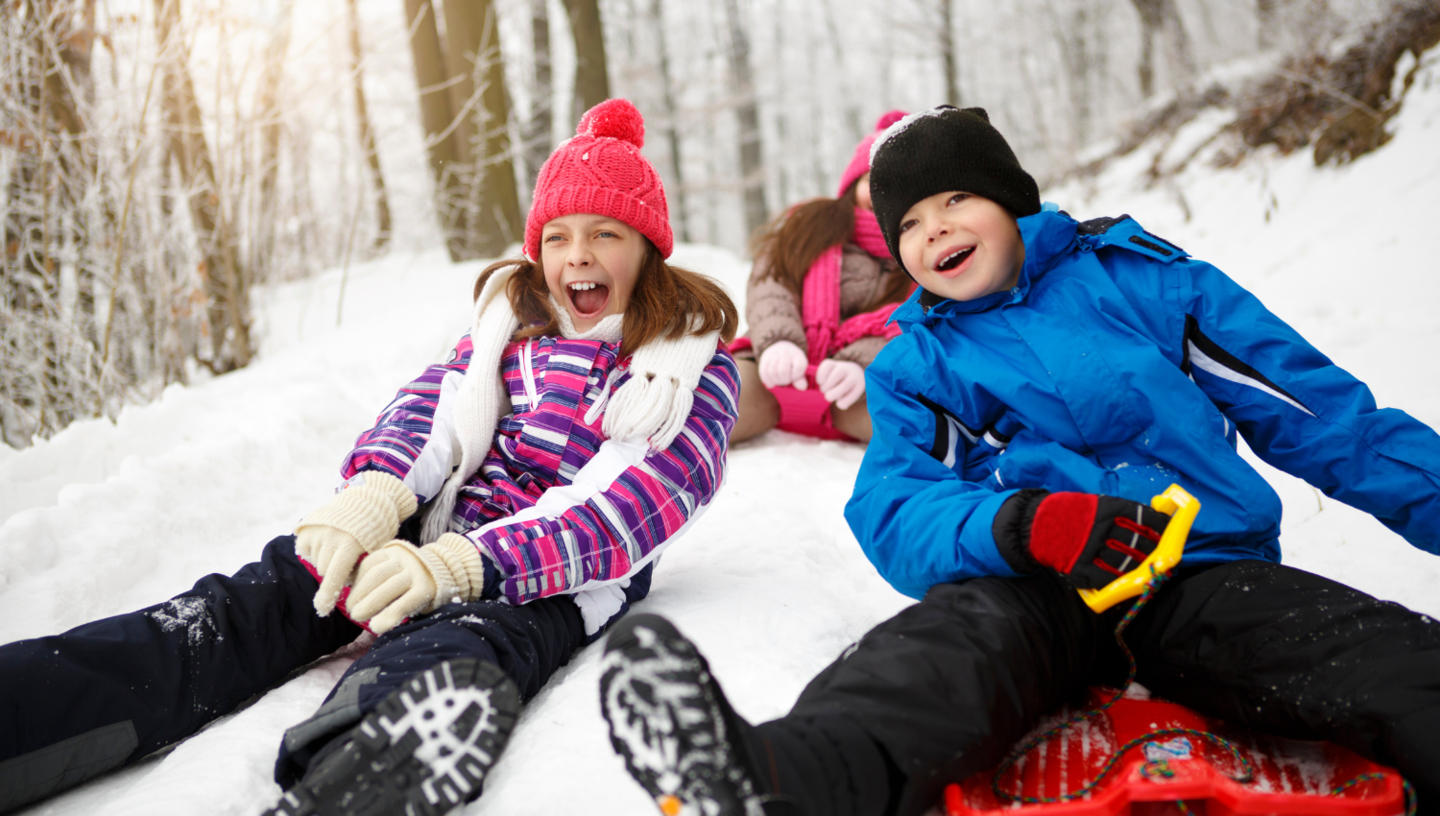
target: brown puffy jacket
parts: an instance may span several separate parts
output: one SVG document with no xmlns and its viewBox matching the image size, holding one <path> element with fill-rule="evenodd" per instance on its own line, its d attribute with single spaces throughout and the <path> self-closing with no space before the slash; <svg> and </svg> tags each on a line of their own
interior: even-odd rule
<svg viewBox="0 0 1440 816">
<path fill-rule="evenodd" d="M 781 282 L 768 275 L 769 261 L 762 256 L 754 263 L 747 285 L 745 316 L 756 359 L 769 347 L 779 341 L 788 340 L 808 352 L 800 297 Z M 884 305 L 884 296 L 892 284 L 892 276 L 905 274 L 893 260 L 875 258 L 857 245 L 847 243 L 843 248 L 840 280 L 841 296 L 841 321 Z M 885 337 L 867 336 L 840 349 L 831 357 L 867 366 L 887 341 Z"/>
</svg>

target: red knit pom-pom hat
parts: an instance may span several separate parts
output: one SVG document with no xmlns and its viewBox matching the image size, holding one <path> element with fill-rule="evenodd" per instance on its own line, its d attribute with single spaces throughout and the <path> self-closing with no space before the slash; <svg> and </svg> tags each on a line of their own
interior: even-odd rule
<svg viewBox="0 0 1440 816">
<path fill-rule="evenodd" d="M 871 147 L 876 137 L 887 128 L 906 114 L 902 111 L 894 110 L 884 114 L 878 119 L 872 132 L 860 141 L 855 150 L 850 161 L 842 174 L 836 195 L 837 198 L 841 197 L 852 184 L 869 170 L 869 158 Z"/>
<path fill-rule="evenodd" d="M 616 218 L 646 236 L 666 259 L 672 253 L 673 241 L 666 198 L 658 173 L 640 153 L 644 140 L 644 119 L 632 103 L 622 97 L 602 101 L 582 115 L 575 135 L 558 146 L 539 171 L 525 230 L 524 251 L 527 258 L 538 262 L 542 229 L 552 219 L 580 212 Z"/>
</svg>

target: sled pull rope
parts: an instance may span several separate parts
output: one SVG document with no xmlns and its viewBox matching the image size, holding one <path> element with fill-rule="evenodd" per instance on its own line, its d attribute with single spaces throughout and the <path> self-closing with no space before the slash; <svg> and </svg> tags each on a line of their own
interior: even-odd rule
<svg viewBox="0 0 1440 816">
<path fill-rule="evenodd" d="M 1334 787 L 1330 792 L 1330 796 L 1339 796 L 1349 789 L 1359 784 L 1370 781 L 1383 781 L 1387 774 L 1374 772 L 1366 772 L 1358 775 Z M 1418 797 L 1413 786 L 1409 781 L 1401 777 L 1402 789 L 1404 793 L 1406 806 L 1403 816 L 1415 816 L 1418 809 Z"/>
</svg>

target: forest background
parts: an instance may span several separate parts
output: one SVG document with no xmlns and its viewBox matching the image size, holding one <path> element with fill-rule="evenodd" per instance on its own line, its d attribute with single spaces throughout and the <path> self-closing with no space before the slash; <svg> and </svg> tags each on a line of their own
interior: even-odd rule
<svg viewBox="0 0 1440 816">
<path fill-rule="evenodd" d="M 1417 53 L 1440 37 L 1440 2 L 1419 0 L 704 0 L 0 0 L 0 440 L 18 449 L 83 417 L 116 416 L 125 404 L 151 400 L 167 387 L 243 368 L 257 353 L 251 302 L 256 288 L 350 266 L 392 252 L 444 246 L 452 262 L 514 254 L 538 165 L 587 107 L 610 95 L 630 97 L 647 117 L 647 153 L 665 178 L 677 239 L 744 253 L 751 234 L 777 211 L 804 198 L 829 194 L 856 141 L 889 109 L 918 110 L 944 102 L 985 107 L 1045 189 L 1160 131 L 1176 132 L 1192 113 L 1221 104 L 1235 115 L 1213 131 L 1233 160 L 1259 145 L 1314 150 L 1316 163 L 1347 161 L 1385 140 L 1384 121 L 1394 113 L 1394 65 L 1407 48 Z M 1183 161 L 1153 170 L 1154 184 L 1165 185 Z M 1239 91 L 1224 77 L 1254 77 Z"/>
</svg>

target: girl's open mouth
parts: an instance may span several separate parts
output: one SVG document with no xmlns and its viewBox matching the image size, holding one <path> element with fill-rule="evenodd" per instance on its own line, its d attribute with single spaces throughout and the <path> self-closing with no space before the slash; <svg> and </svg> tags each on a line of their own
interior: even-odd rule
<svg viewBox="0 0 1440 816">
<path fill-rule="evenodd" d="M 579 281 L 567 285 L 566 289 L 573 309 L 578 317 L 592 317 L 602 313 L 608 302 L 610 287 L 593 281 Z"/>
</svg>

